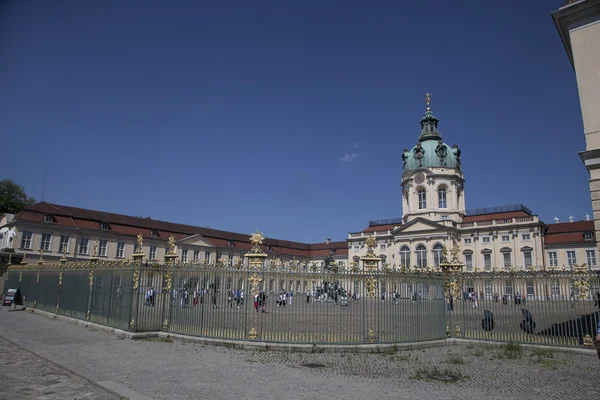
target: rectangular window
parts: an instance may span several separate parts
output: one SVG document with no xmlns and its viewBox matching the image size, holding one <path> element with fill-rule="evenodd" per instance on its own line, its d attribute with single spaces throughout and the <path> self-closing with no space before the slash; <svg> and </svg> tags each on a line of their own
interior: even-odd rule
<svg viewBox="0 0 600 400">
<path fill-rule="evenodd" d="M 50 234 L 45 233 L 43 234 L 42 235 L 42 241 L 41 239 L 40 249 L 46 252 L 49 252 L 51 249 L 51 241 L 52 235 Z"/>
<path fill-rule="evenodd" d="M 405 267 L 410 267 L 410 252 L 407 247 L 400 250 L 400 264 Z"/>
<path fill-rule="evenodd" d="M 89 238 L 80 238 L 80 241 L 79 254 L 88 254 L 89 248 Z"/>
<path fill-rule="evenodd" d="M 501 238 L 502 242 L 509 242 L 510 240 L 510 236 L 508 235 L 503 235 Z"/>
<path fill-rule="evenodd" d="M 21 248 L 24 249 L 32 249 L 33 237 L 33 233 L 31 232 L 25 232 L 25 230 L 22 234 Z"/>
<path fill-rule="evenodd" d="M 354 246 L 354 250 L 359 250 L 359 246 Z"/>
<path fill-rule="evenodd" d="M 586 257 L 588 266 L 596 266 L 596 257 L 595 250 L 586 250 Z"/>
<path fill-rule="evenodd" d="M 465 254 L 465 264 L 467 271 L 472 271 L 473 266 L 472 259 L 472 254 Z"/>
<path fill-rule="evenodd" d="M 530 240 L 530 234 L 523 234 L 522 236 L 522 240 L 526 241 Z"/>
<path fill-rule="evenodd" d="M 228 265 L 231 265 L 229 266 L 233 265 L 233 262 L 234 256 L 230 254 L 229 256 L 228 254 Z"/>
<path fill-rule="evenodd" d="M 385 250 L 386 249 L 386 245 L 385 244 L 381 244 L 380 246 L 381 250 Z"/>
<path fill-rule="evenodd" d="M 418 199 L 419 209 L 425 209 L 427 208 L 426 203 L 426 193 L 424 189 L 420 189 L 418 193 Z"/>
<path fill-rule="evenodd" d="M 560 296 L 560 284 L 559 280 L 553 280 L 551 283 L 551 292 L 552 296 Z"/>
<path fill-rule="evenodd" d="M 510 281 L 505 281 L 505 294 L 511 296 L 512 296 L 513 292 L 512 282 Z"/>
<path fill-rule="evenodd" d="M 106 257 L 108 253 L 108 244 L 107 240 L 99 240 L 98 255 L 99 256 Z"/>
<path fill-rule="evenodd" d="M 193 260 L 195 263 L 199 262 L 200 251 L 198 250 L 194 250 L 193 256 Z"/>
<path fill-rule="evenodd" d="M 219 262 L 221 260 L 222 256 L 222 254 L 221 253 L 217 253 L 216 256 L 216 262 Z"/>
<path fill-rule="evenodd" d="M 439 200 L 439 208 L 445 208 L 447 207 L 446 194 L 446 190 L 444 189 L 440 189 L 438 190 Z"/>
<path fill-rule="evenodd" d="M 157 237 L 159 236 L 158 231 L 154 230 L 152 230 L 151 233 L 152 236 Z"/>
<path fill-rule="evenodd" d="M 558 265 L 558 263 L 557 252 L 550 252 L 548 253 L 549 259 L 549 266 L 553 267 L 557 267 Z"/>
<path fill-rule="evenodd" d="M 484 268 L 487 272 L 488 271 L 491 269 L 491 254 L 488 253 L 483 255 L 484 261 Z"/>
<path fill-rule="evenodd" d="M 117 245 L 116 254 L 116 258 L 124 258 L 125 256 L 125 243 L 123 242 L 118 242 Z"/>
<path fill-rule="evenodd" d="M 591 232 L 585 232 L 584 235 L 584 240 L 593 240 L 593 233 Z"/>
<path fill-rule="evenodd" d="M 576 256 L 575 251 L 567 251 L 567 262 L 568 266 L 572 268 L 575 263 L 576 265 Z"/>
<path fill-rule="evenodd" d="M 511 253 L 509 252 L 503 252 L 503 265 L 505 270 L 509 270 L 511 266 L 512 261 L 511 260 Z"/>
<path fill-rule="evenodd" d="M 210 262 L 210 254 L 212 253 L 208 252 L 205 252 L 204 258 L 206 262 Z"/>
<path fill-rule="evenodd" d="M 152 260 L 156 260 L 157 258 L 157 246 L 150 246 L 149 259 Z"/>
<path fill-rule="evenodd" d="M 483 243 L 490 243 L 490 237 L 483 237 L 482 240 Z"/>
<path fill-rule="evenodd" d="M 59 246 L 59 253 L 68 253 L 69 251 L 69 247 L 70 237 L 68 236 L 61 236 Z"/>
<path fill-rule="evenodd" d="M 444 220 L 448 220 L 448 216 L 444 215 L 445 216 L 441 216 L 441 220 L 444 221 Z"/>
<path fill-rule="evenodd" d="M 181 259 L 184 263 L 188 261 L 188 249 L 182 249 L 182 255 Z"/>
<path fill-rule="evenodd" d="M 486 298 L 492 298 L 493 291 L 493 287 L 492 280 L 485 280 L 485 286 L 484 293 Z"/>
<path fill-rule="evenodd" d="M 468 238 L 470 239 L 464 239 L 464 243 L 466 244 L 470 244 L 472 243 L 472 239 Z"/>
<path fill-rule="evenodd" d="M 528 279 L 527 281 L 526 279 L 526 295 L 529 296 L 534 296 L 535 294 L 534 286 L 534 282 L 532 279 Z"/>
<path fill-rule="evenodd" d="M 532 253 L 529 251 L 525 251 L 524 253 L 523 251 L 524 261 L 524 266 L 527 267 L 528 267 L 533 265 L 532 260 Z"/>
<path fill-rule="evenodd" d="M 44 218 L 44 222 L 47 223 L 53 223 L 54 221 L 54 220 L 53 216 L 49 215 L 45 215 Z"/>
<path fill-rule="evenodd" d="M 109 230 L 109 226 L 108 223 L 100 223 L 100 226 L 102 230 Z"/>
</svg>

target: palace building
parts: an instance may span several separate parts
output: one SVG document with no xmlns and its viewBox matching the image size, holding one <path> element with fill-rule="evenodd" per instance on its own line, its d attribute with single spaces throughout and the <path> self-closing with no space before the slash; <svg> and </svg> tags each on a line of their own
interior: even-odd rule
<svg viewBox="0 0 600 400">
<path fill-rule="evenodd" d="M 302 268 L 322 266 L 325 257 L 332 256 L 341 268 L 356 265 L 367 252 L 366 239 L 371 236 L 376 239 L 375 252 L 381 259 L 380 268 L 437 268 L 442 261 L 444 249 L 459 245 L 466 271 L 541 269 L 549 268 L 570 269 L 576 264 L 586 263 L 591 269 L 598 269 L 594 221 L 586 221 L 545 224 L 524 205 L 467 210 L 465 179 L 461 166 L 461 151 L 457 145 L 450 146 L 445 143 L 438 129 L 439 120 L 432 113 L 427 95 L 427 109 L 420 122 L 421 132 L 414 148 L 403 150 L 402 201 L 403 213 L 401 218 L 371 222 L 362 231 L 350 233 L 345 241 L 330 241 L 310 244 L 270 238 L 262 243 L 269 259 L 285 266 L 295 262 Z M 9 254 L 13 263 L 20 262 L 24 255 L 29 263 L 37 260 L 41 253 L 44 261 L 53 262 L 64 256 L 70 261 L 87 260 L 93 255 L 106 259 L 130 259 L 136 250 L 136 236 L 141 233 L 144 238 L 143 251 L 149 263 L 164 261 L 169 237 L 174 236 L 179 263 L 221 263 L 228 266 L 240 262 L 251 247 L 249 235 L 201 227 L 41 202 L 33 205 L 15 215 L 5 214 L 0 217 L 0 273 L 5 272 Z"/>
</svg>

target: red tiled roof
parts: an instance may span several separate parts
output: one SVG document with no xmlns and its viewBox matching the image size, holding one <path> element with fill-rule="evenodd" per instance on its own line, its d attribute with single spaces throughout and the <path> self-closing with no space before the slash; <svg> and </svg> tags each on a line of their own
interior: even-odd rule
<svg viewBox="0 0 600 400">
<path fill-rule="evenodd" d="M 100 230 L 100 222 L 108 223 L 111 233 L 134 236 L 140 233 L 146 238 L 157 240 L 166 240 L 172 235 L 178 240 L 197 234 L 209 239 L 217 247 L 229 247 L 229 241 L 233 241 L 233 247 L 245 250 L 250 250 L 252 246 L 249 240 L 250 235 L 224 231 L 213 229 L 144 218 L 124 215 L 41 202 L 28 207 L 16 216 L 16 220 L 44 223 L 44 215 L 54 215 L 55 225 L 72 227 L 77 229 L 94 230 Z M 267 238 L 263 242 L 263 248 L 271 248 L 272 253 L 304 257 L 316 257 L 322 255 L 329 255 L 329 250 L 335 250 L 336 255 L 348 254 L 346 241 L 310 244 Z M 152 235 L 152 231 L 156 231 L 158 236 Z"/>
<path fill-rule="evenodd" d="M 498 213 L 481 215 L 465 216 L 463 219 L 462 223 L 464 223 L 498 220 L 513 218 L 524 217 L 528 217 L 532 216 L 524 211 L 514 211 L 510 212 Z"/>
<path fill-rule="evenodd" d="M 381 225 L 377 226 L 371 226 L 363 230 L 362 232 L 366 233 L 375 232 L 387 232 L 388 230 L 392 230 L 395 226 L 399 226 L 397 225 Z"/>
<path fill-rule="evenodd" d="M 545 245 L 551 245 L 572 244 L 579 243 L 585 243 L 596 244 L 596 239 L 594 229 L 594 221 L 579 221 L 577 222 L 572 222 L 552 224 L 548 225 L 545 234 Z M 585 240 L 584 235 L 587 232 L 592 233 L 592 240 Z"/>
</svg>

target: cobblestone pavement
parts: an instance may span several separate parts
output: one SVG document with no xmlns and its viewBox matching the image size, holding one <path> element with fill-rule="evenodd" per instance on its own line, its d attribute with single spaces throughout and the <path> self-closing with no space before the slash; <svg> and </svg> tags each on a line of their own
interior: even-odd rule
<svg viewBox="0 0 600 400">
<path fill-rule="evenodd" d="M 5 399 L 118 399 L 120 398 L 96 386 L 79 376 L 23 349 L 11 343 L 4 338 L 0 338 L 0 383 L 0 398 Z"/>
<path fill-rule="evenodd" d="M 330 399 L 353 398 L 402 399 L 426 398 L 445 399 L 462 399 L 470 397 L 493 399 L 588 399 L 597 397 L 596 383 L 599 363 L 595 353 L 567 353 L 556 351 L 536 351 L 519 347 L 512 351 L 479 343 L 466 346 L 449 346 L 384 354 L 345 354 L 325 353 L 317 354 L 250 351 L 208 346 L 179 341 L 141 340 L 133 341 L 25 312 L 9 313 L 0 311 L 0 334 L 43 356 L 77 371 L 84 376 L 96 376 L 98 380 L 112 380 L 152 398 L 193 398 Z M 457 382 L 441 382 L 435 379 L 446 379 Z M 524 352 L 519 359 L 519 348 Z"/>
</svg>

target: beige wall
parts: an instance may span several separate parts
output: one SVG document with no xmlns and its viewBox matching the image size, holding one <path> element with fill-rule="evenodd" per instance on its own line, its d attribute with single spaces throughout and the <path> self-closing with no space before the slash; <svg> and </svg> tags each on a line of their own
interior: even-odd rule
<svg viewBox="0 0 600 400">
<path fill-rule="evenodd" d="M 587 21 L 579 26 L 570 28 L 570 37 L 581 107 L 587 150 L 600 148 L 600 16 L 596 16 L 593 21 Z"/>
<path fill-rule="evenodd" d="M 547 268 L 551 267 L 549 260 L 549 253 L 556 253 L 557 257 L 557 266 L 560 270 L 564 267 L 568 270 L 572 269 L 568 263 L 567 252 L 570 251 L 574 251 L 576 258 L 575 264 L 581 265 L 585 263 L 592 269 L 598 269 L 598 253 L 596 248 L 596 244 L 593 242 L 588 244 L 566 245 L 555 246 L 555 245 L 546 247 L 544 252 Z M 587 259 L 586 251 L 594 251 L 595 264 L 591 262 Z"/>
</svg>

